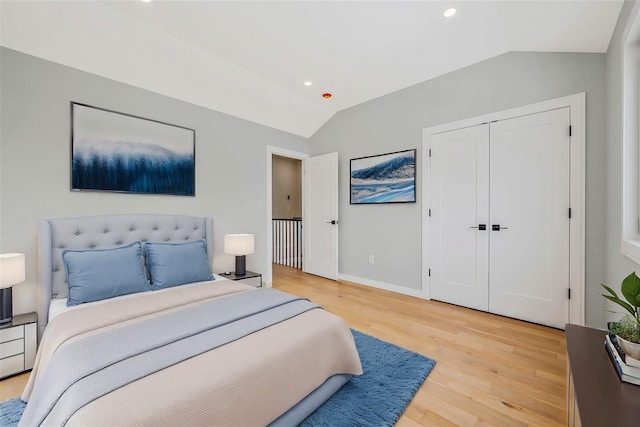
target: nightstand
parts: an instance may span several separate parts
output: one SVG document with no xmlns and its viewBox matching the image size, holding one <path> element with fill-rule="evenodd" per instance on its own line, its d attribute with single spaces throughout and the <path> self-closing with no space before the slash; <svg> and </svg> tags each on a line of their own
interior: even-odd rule
<svg viewBox="0 0 640 427">
<path fill-rule="evenodd" d="M 262 287 L 262 274 L 253 272 L 247 270 L 245 275 L 237 275 L 233 272 L 228 273 L 219 273 L 221 276 L 230 280 L 237 281 L 256 287 Z"/>
<path fill-rule="evenodd" d="M 26 314 L 15 315 L 11 322 L 0 325 L 0 379 L 27 371 L 32 369 L 35 361 L 37 346 L 37 314 L 34 312 Z"/>
</svg>

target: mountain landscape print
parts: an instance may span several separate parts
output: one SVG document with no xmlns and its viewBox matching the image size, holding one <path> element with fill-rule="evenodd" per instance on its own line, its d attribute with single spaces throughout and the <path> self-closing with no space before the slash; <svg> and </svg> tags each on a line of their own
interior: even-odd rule
<svg viewBox="0 0 640 427">
<path fill-rule="evenodd" d="M 195 196 L 195 131 L 185 128 L 73 103 L 72 107 L 73 119 L 72 154 L 72 190 L 87 190 Z"/>
<path fill-rule="evenodd" d="M 351 204 L 401 203 L 408 203 L 415 202 L 415 165 L 416 149 L 402 151 L 381 155 L 352 159 L 350 163 Z"/>
</svg>

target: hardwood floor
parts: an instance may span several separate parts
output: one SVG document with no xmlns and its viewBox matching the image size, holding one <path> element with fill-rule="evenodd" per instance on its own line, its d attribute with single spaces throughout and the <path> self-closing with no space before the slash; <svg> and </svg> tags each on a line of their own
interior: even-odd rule
<svg viewBox="0 0 640 427">
<path fill-rule="evenodd" d="M 554 426 L 567 425 L 566 346 L 564 332 L 559 330 L 434 301 L 429 301 L 342 281 L 333 281 L 302 273 L 296 269 L 274 265 L 274 288 L 309 298 L 326 309 L 344 318 L 350 327 L 422 354 L 436 360 L 436 366 L 416 395 L 397 425 L 402 426 Z"/>
<path fill-rule="evenodd" d="M 11 398 L 18 397 L 22 392 L 27 382 L 29 377 L 29 373 L 24 373 L 26 374 L 17 375 L 4 380 L 0 381 L 0 402 L 4 401 Z"/>
<path fill-rule="evenodd" d="M 472 310 L 434 301 L 428 301 L 342 281 L 333 281 L 305 274 L 296 269 L 274 265 L 274 288 L 306 297 L 324 306 L 328 310 L 344 318 L 350 327 L 420 353 L 436 360 L 436 366 L 416 395 L 397 425 L 401 426 L 555 426 L 566 425 L 566 349 L 564 332 L 550 328 Z M 0 400 L 18 396 L 27 382 L 28 373 L 0 382 Z"/>
</svg>

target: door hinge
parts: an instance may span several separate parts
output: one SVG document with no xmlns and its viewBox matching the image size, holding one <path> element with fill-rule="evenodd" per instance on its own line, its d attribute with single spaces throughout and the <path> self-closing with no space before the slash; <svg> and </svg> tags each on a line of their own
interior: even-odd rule
<svg viewBox="0 0 640 427">
<path fill-rule="evenodd" d="M 428 209 L 428 216 L 431 217 L 431 209 Z"/>
<path fill-rule="evenodd" d="M 431 274 L 431 270 L 429 267 L 428 271 L 428 275 L 430 278 Z"/>
<path fill-rule="evenodd" d="M 569 129 L 569 136 L 572 136 L 572 127 L 570 124 Z"/>
<path fill-rule="evenodd" d="M 571 290 L 569 287 L 568 292 L 568 298 L 570 301 L 571 297 Z"/>
<path fill-rule="evenodd" d="M 569 208 L 568 216 L 570 220 L 572 217 L 572 210 L 573 209 Z"/>
<path fill-rule="evenodd" d="M 432 153 L 430 148 L 428 151 L 429 158 L 430 156 L 431 158 L 431 153 Z"/>
</svg>

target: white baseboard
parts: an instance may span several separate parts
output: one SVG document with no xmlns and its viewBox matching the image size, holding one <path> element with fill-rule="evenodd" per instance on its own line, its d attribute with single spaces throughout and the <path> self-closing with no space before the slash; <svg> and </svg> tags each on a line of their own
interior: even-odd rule
<svg viewBox="0 0 640 427">
<path fill-rule="evenodd" d="M 397 285 L 373 280 L 349 275 L 345 274 L 339 274 L 339 279 L 376 288 L 394 292 L 419 298 L 425 299 L 424 295 L 423 295 L 421 290 L 403 287 Z"/>
</svg>

